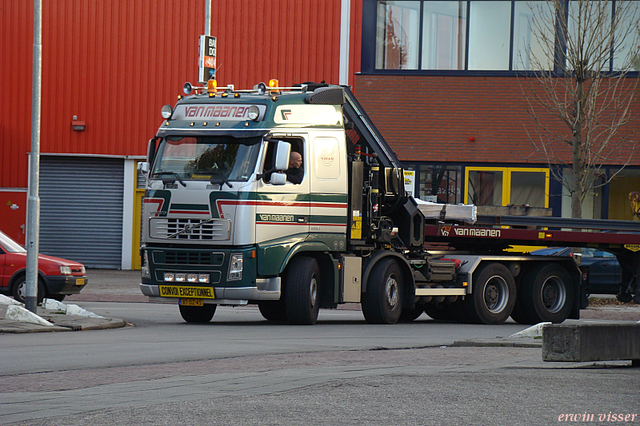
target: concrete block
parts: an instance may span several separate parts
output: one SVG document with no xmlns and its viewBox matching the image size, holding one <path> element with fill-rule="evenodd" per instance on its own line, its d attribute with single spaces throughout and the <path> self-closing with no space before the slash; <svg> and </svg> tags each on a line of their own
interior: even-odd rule
<svg viewBox="0 0 640 426">
<path fill-rule="evenodd" d="M 3 305 L 24 305 L 12 298 L 10 298 L 4 295 L 0 294 L 0 304 Z"/>
<path fill-rule="evenodd" d="M 25 322 L 45 326 L 54 326 L 52 324 L 36 314 L 35 314 L 21 306 L 15 305 L 9 305 L 5 315 L 5 319 L 9 320 Z"/>
<path fill-rule="evenodd" d="M 516 333 L 509 336 L 509 338 L 538 338 L 542 337 L 542 330 L 544 326 L 552 322 L 542 322 Z"/>
<path fill-rule="evenodd" d="M 542 361 L 565 361 L 574 362 L 632 360 L 634 365 L 640 362 L 640 324 L 634 323 L 622 324 L 548 324 L 543 327 Z"/>
</svg>

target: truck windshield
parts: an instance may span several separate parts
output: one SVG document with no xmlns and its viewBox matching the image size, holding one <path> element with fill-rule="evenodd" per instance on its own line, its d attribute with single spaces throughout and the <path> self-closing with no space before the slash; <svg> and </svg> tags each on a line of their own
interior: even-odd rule
<svg viewBox="0 0 640 426">
<path fill-rule="evenodd" d="M 172 175 L 180 179 L 195 180 L 209 180 L 216 176 L 228 181 L 247 181 L 255 169 L 261 138 L 234 138 L 229 136 L 211 137 L 170 136 L 162 140 L 158 148 L 151 177 L 161 178 L 165 176 Z"/>
</svg>

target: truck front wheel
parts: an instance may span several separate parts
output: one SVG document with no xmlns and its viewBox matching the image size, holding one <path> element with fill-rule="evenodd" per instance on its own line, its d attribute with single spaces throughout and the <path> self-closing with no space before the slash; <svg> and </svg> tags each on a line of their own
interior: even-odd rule
<svg viewBox="0 0 640 426">
<path fill-rule="evenodd" d="M 366 291 L 362 297 L 362 309 L 366 322 L 374 324 L 391 324 L 396 323 L 399 319 L 402 311 L 403 295 L 402 274 L 398 263 L 392 259 L 384 259 L 375 265 L 370 273 Z"/>
<path fill-rule="evenodd" d="M 291 324 L 302 325 L 311 325 L 316 323 L 318 315 L 320 302 L 319 299 L 319 292 L 320 276 L 318 264 L 315 258 L 303 256 L 294 258 L 289 265 L 285 278 L 285 298 L 286 318 Z"/>
<path fill-rule="evenodd" d="M 542 264 L 533 268 L 524 279 L 521 291 L 518 300 L 518 309 L 521 322 L 532 324 L 536 324 L 540 322 L 548 322 L 559 323 L 564 321 L 570 314 L 575 297 L 571 281 L 571 277 L 565 268 L 557 264 Z"/>
<path fill-rule="evenodd" d="M 464 303 L 464 313 L 471 323 L 497 324 L 501 324 L 510 316 L 516 301 L 516 289 L 514 277 L 506 266 L 500 263 L 490 263 L 474 273 L 473 285 L 472 289 L 473 293 L 465 298 Z"/>
<path fill-rule="evenodd" d="M 266 320 L 270 321 L 283 322 L 287 320 L 286 310 L 285 305 L 283 300 L 276 301 L 259 301 L 258 304 L 259 310 L 262 315 Z"/>
<path fill-rule="evenodd" d="M 194 306 L 186 306 L 180 305 L 179 307 L 180 313 L 182 317 L 186 322 L 191 323 L 209 323 L 213 317 L 216 309 L 217 305 L 213 304 L 206 304 L 200 307 Z"/>
</svg>

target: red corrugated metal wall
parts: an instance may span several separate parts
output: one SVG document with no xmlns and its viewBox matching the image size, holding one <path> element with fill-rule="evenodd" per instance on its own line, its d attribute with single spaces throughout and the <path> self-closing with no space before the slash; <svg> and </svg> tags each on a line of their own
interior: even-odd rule
<svg viewBox="0 0 640 426">
<path fill-rule="evenodd" d="M 33 1 L 0 0 L 0 80 L 0 98 L 2 102 L 0 108 L 0 156 L 1 172 L 0 187 L 16 188 L 20 187 L 27 188 L 28 164 L 27 153 L 30 149 L 31 133 L 31 95 L 33 36 Z"/>
<path fill-rule="evenodd" d="M 197 80 L 198 36 L 204 33 L 204 0 L 57 0 L 43 3 L 43 55 L 41 152 L 113 155 L 145 155 L 147 140 L 152 137 L 161 121 L 159 113 L 161 105 L 174 102 L 184 82 Z M 237 88 L 251 87 L 258 82 L 277 77 L 283 85 L 310 80 L 338 83 L 340 43 L 340 0 L 213 0 L 211 33 L 218 38 L 217 61 L 219 70 L 217 75 L 220 85 L 235 84 Z M 0 58 L 0 93 L 4 102 L 0 132 L 0 187 L 26 187 L 31 136 L 31 83 L 33 39 L 33 0 L 0 0 Z M 351 0 L 351 19 L 350 76 L 359 71 L 360 31 L 361 0 Z M 87 124 L 83 132 L 72 131 L 73 116 Z"/>
</svg>

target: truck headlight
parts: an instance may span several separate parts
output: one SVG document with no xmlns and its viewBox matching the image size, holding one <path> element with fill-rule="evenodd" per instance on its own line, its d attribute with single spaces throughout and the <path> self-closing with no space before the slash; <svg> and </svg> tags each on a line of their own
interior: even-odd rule
<svg viewBox="0 0 640 426">
<path fill-rule="evenodd" d="M 228 281 L 242 280 L 243 262 L 243 254 L 239 254 L 232 254 L 230 260 L 229 266 Z"/>
<path fill-rule="evenodd" d="M 248 110 L 248 118 L 253 121 L 257 120 L 257 119 L 259 116 L 260 112 L 258 107 L 254 105 L 251 105 Z"/>
</svg>

